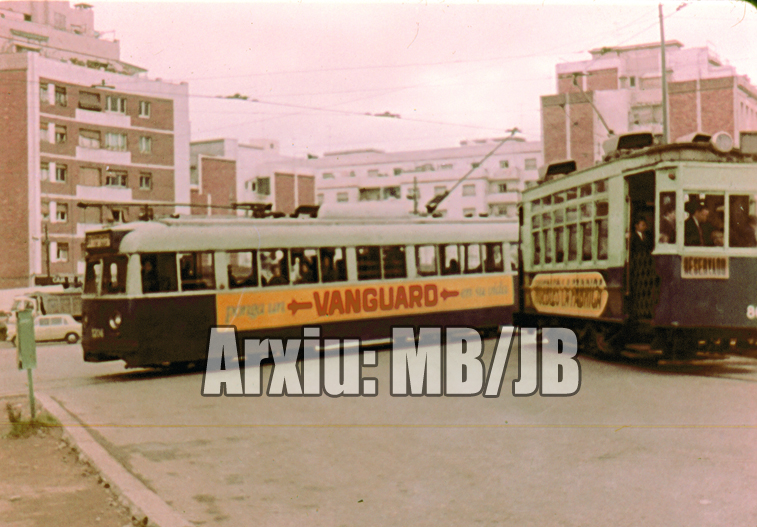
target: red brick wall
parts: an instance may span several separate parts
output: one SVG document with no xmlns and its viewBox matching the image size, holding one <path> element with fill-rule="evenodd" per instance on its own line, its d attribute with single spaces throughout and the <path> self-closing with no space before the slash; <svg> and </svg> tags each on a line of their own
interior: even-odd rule
<svg viewBox="0 0 757 527">
<path fill-rule="evenodd" d="M 201 188 L 202 192 L 191 191 L 191 203 L 196 203 L 203 206 L 192 209 L 192 214 L 205 215 L 208 196 L 210 196 L 210 205 L 230 205 L 237 200 L 236 195 L 236 162 L 232 160 L 221 159 L 209 157 L 200 157 Z M 233 213 L 228 209 L 211 209 L 211 215 L 228 215 Z"/>
<path fill-rule="evenodd" d="M 727 78 L 703 80 L 700 81 L 702 121 L 702 131 L 709 134 L 713 134 L 719 131 L 725 131 L 735 138 L 734 97 L 734 80 L 732 76 Z"/>
<path fill-rule="evenodd" d="M 679 137 L 697 131 L 697 104 L 696 81 L 686 81 L 684 82 L 674 82 L 668 83 L 669 103 L 669 112 L 670 140 L 674 141 Z"/>
<path fill-rule="evenodd" d="M 0 257 L 0 288 L 23 287 L 29 285 L 30 254 L 28 217 L 29 213 L 28 201 L 29 197 L 27 160 L 28 146 L 28 120 L 26 100 L 27 79 L 25 70 L 0 71 L 0 152 L 0 241 L 2 245 L 2 257 Z"/>
<path fill-rule="evenodd" d="M 274 175 L 275 187 L 275 191 L 274 210 L 278 212 L 283 212 L 286 214 L 291 214 L 296 209 L 295 200 L 295 176 L 291 174 L 283 174 L 277 173 Z"/>
<path fill-rule="evenodd" d="M 565 104 L 566 98 L 563 96 L 541 96 L 542 114 L 542 133 L 544 148 L 544 160 L 545 164 L 560 160 L 567 158 L 567 140 L 565 122 L 567 117 L 561 104 Z"/>
<path fill-rule="evenodd" d="M 572 94 L 569 98 L 570 108 L 569 112 L 571 121 L 570 138 L 570 157 L 576 161 L 577 168 L 581 169 L 593 166 L 594 162 L 594 147 L 593 143 L 594 125 L 594 112 L 586 97 L 582 94 Z M 587 96 L 591 97 L 593 93 L 588 93 Z"/>
<path fill-rule="evenodd" d="M 315 180 L 314 176 L 298 175 L 297 178 L 297 205 L 316 205 L 315 190 Z"/>
<path fill-rule="evenodd" d="M 573 82 L 574 76 L 572 72 L 567 74 L 560 74 L 558 77 L 558 93 L 560 94 L 577 92 L 581 91 L 579 87 L 574 85 Z M 582 82 L 581 72 L 576 72 L 579 76 L 576 81 L 580 87 Z"/>
<path fill-rule="evenodd" d="M 617 68 L 612 68 L 608 69 L 598 70 L 589 72 L 587 79 L 586 91 L 609 90 L 614 90 L 618 89 L 618 72 Z"/>
</svg>

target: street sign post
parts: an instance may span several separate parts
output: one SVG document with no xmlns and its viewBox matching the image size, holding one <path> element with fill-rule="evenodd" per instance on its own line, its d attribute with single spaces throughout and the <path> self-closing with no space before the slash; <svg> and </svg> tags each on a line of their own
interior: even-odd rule
<svg viewBox="0 0 757 527">
<path fill-rule="evenodd" d="M 17 334 L 16 338 L 17 352 L 17 363 L 19 369 L 26 369 L 28 378 L 31 417 L 33 421 L 35 417 L 35 405 L 32 374 L 32 369 L 36 368 L 36 343 L 34 329 L 34 320 L 31 309 L 17 312 Z"/>
</svg>

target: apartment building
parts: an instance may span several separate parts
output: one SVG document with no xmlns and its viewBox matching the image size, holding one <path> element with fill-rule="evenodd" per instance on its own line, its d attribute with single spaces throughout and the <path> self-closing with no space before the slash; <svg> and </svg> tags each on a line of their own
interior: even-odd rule
<svg viewBox="0 0 757 527">
<path fill-rule="evenodd" d="M 299 205 L 315 205 L 315 177 L 306 160 L 284 156 L 280 154 L 278 141 L 269 139 L 252 139 L 244 143 L 228 138 L 191 142 L 191 165 L 190 169 L 192 213 L 213 215 L 230 214 L 228 207 L 233 204 L 270 206 L 270 211 L 291 214 Z"/>
<path fill-rule="evenodd" d="M 307 162 L 316 177 L 315 183 L 318 203 L 330 207 L 346 204 L 363 204 L 369 202 L 385 202 L 393 208 L 403 208 L 410 212 L 426 212 L 426 204 L 439 195 L 451 191 L 436 211 L 448 218 L 484 215 L 499 216 L 515 220 L 521 191 L 530 183 L 538 179 L 537 167 L 542 164 L 542 146 L 540 142 L 530 142 L 517 138 L 462 141 L 458 147 L 414 151 L 388 152 L 372 150 L 333 152 Z"/>
<path fill-rule="evenodd" d="M 647 129 L 661 135 L 663 126 L 661 48 L 659 43 L 624 47 L 607 47 L 591 50 L 591 60 L 564 63 L 556 65 L 557 81 L 557 95 L 541 96 L 542 126 L 545 162 L 573 158 L 581 169 L 602 160 L 603 152 L 601 146 L 611 130 L 616 134 Z M 686 48 L 678 41 L 667 41 L 665 46 L 670 140 L 695 132 L 714 133 L 724 131 L 730 134 L 738 146 L 741 131 L 757 130 L 757 89 L 746 76 L 740 75 L 708 47 Z"/>
<path fill-rule="evenodd" d="M 51 279 L 56 282 L 81 280 L 84 271 L 83 252 L 84 233 L 106 223 L 136 220 L 142 213 L 170 213 L 176 209 L 172 204 L 190 202 L 188 85 L 148 79 L 145 70 L 120 60 L 119 41 L 104 40 L 94 29 L 94 16 L 90 5 L 78 4 L 73 8 L 66 2 L 0 2 L 0 86 L 0 140 L 4 146 L 0 153 L 0 236 L 4 250 L 0 265 L 0 288 L 23 287 Z"/>
</svg>

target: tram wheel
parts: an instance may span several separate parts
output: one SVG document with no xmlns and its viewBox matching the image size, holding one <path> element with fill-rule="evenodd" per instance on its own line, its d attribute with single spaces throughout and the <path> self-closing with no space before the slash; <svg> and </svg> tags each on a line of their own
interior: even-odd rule
<svg viewBox="0 0 757 527">
<path fill-rule="evenodd" d="M 582 330 L 580 338 L 582 348 L 587 354 L 602 358 L 607 358 L 616 357 L 622 351 L 622 347 L 616 341 L 621 330 L 620 329 L 614 330 L 608 326 L 592 323 L 587 323 Z"/>
<path fill-rule="evenodd" d="M 684 331 L 680 329 L 674 329 L 669 332 L 666 339 L 666 343 L 664 351 L 664 357 L 668 360 L 685 360 L 693 358 L 696 354 L 699 342 Z"/>
</svg>

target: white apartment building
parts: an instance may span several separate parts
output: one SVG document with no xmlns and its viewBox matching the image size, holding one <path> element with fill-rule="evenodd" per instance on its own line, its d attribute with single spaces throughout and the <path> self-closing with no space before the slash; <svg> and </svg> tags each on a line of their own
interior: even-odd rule
<svg viewBox="0 0 757 527">
<path fill-rule="evenodd" d="M 537 167 L 542 164 L 542 146 L 540 142 L 528 142 L 519 138 L 462 141 L 459 147 L 412 151 L 392 152 L 369 150 L 327 153 L 321 158 L 306 161 L 315 175 L 316 197 L 318 203 L 331 208 L 343 204 L 358 204 L 370 202 L 386 202 L 393 209 L 403 206 L 409 212 L 426 212 L 425 206 L 436 196 L 452 190 L 450 194 L 439 206 L 436 211 L 449 218 L 484 215 L 501 216 L 515 220 L 521 191 L 530 183 L 538 179 Z M 500 145 L 490 157 L 483 159 Z"/>
</svg>

